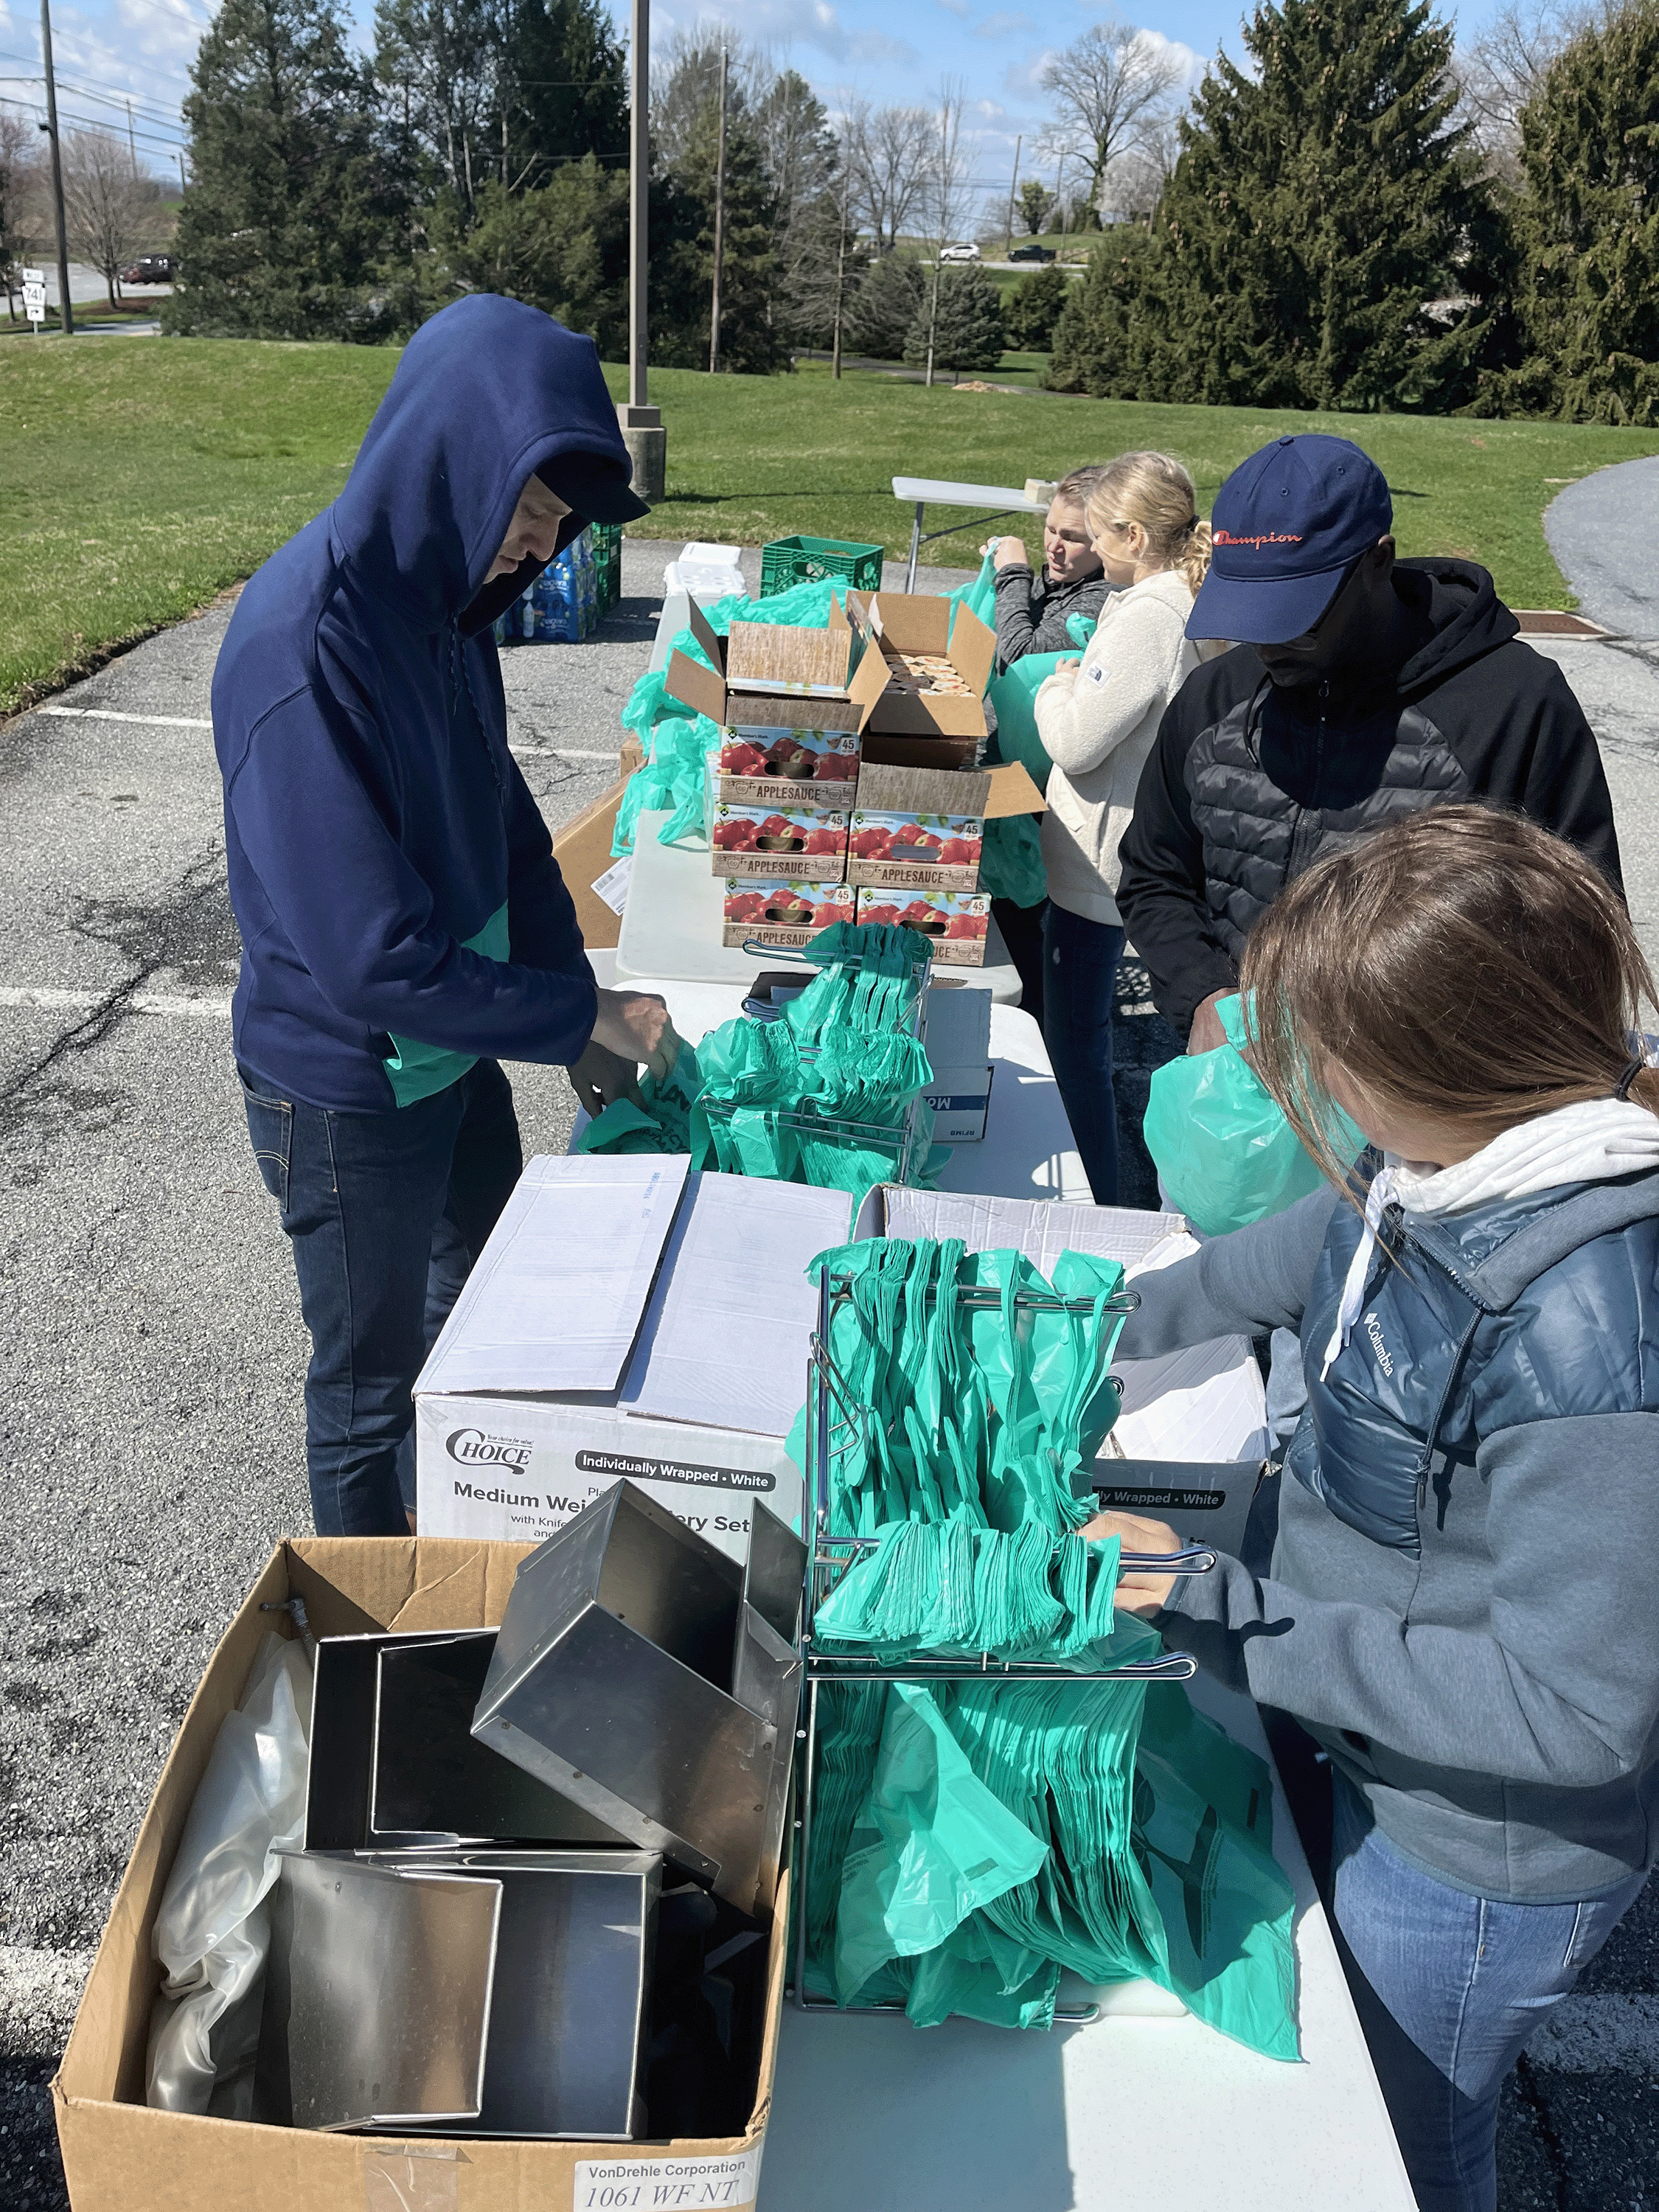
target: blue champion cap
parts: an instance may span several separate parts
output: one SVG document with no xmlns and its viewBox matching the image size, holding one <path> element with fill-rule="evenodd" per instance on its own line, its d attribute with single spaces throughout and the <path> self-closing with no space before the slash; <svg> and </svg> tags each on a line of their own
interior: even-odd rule
<svg viewBox="0 0 1659 2212">
<path fill-rule="evenodd" d="M 1385 477 L 1368 455 L 1348 440 L 1316 434 L 1284 437 L 1252 455 L 1229 476 L 1213 502 L 1212 562 L 1186 627 L 1188 637 L 1267 645 L 1285 643 L 1311 630 L 1328 609 L 1350 564 L 1392 530 L 1392 504 Z"/>
</svg>

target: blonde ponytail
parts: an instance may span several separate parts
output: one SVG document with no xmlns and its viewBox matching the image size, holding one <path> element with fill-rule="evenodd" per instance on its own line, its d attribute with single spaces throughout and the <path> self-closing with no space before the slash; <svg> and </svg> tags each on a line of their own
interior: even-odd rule
<svg viewBox="0 0 1659 2212">
<path fill-rule="evenodd" d="M 1149 560 L 1182 573 L 1194 597 L 1206 575 L 1211 557 L 1211 526 L 1198 518 L 1194 488 L 1188 471 L 1176 459 L 1161 452 L 1142 451 L 1124 453 L 1102 468 L 1086 505 L 1085 520 L 1092 538 L 1097 538 L 1109 523 L 1123 527 L 1138 523 L 1146 534 Z"/>
</svg>

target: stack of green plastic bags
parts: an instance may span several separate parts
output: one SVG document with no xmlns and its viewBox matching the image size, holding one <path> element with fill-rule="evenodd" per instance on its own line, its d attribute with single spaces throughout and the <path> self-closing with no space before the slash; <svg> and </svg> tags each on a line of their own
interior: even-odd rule
<svg viewBox="0 0 1659 2212">
<path fill-rule="evenodd" d="M 1296 2057 L 1291 1889 L 1272 1853 L 1270 1777 L 1265 1765 L 1193 1711 L 1179 1685 L 1069 1680 L 1062 1671 L 1039 1681 L 822 1686 L 806 1910 L 810 1987 L 842 2004 L 899 2003 L 919 2026 L 957 2014 L 1014 2027 L 1051 2026 L 1062 1969 L 1096 1984 L 1144 1977 L 1176 1993 L 1197 2016 L 1270 2057 Z M 1067 1252 L 1046 1278 L 1018 1252 L 968 1253 L 959 1241 L 869 1240 L 819 1255 L 813 1272 L 843 1279 L 848 1294 L 832 1308 L 829 1349 L 853 1410 L 830 1463 L 829 1528 L 854 1561 L 816 1614 L 814 1652 L 854 1661 L 991 1657 L 1091 1672 L 1158 1655 L 1156 1632 L 1114 1609 L 1118 1544 L 1087 1544 L 1077 1532 L 1092 1512 L 1085 1472 L 1115 1417 L 1120 1396 L 1107 1369 L 1122 1318 L 1111 1306 L 1122 1275 L 1115 1262 Z M 956 1293 L 990 1290 L 994 1302 L 969 1307 Z M 808 1406 L 790 1445 L 801 1464 Z"/>
<path fill-rule="evenodd" d="M 639 1101 L 616 1101 L 592 1122 L 578 1143 L 583 1152 L 690 1152 L 694 1168 L 845 1189 L 857 1200 L 884 1180 L 933 1178 L 950 1153 L 930 1146 L 931 1113 L 920 1097 L 933 1077 L 926 1051 L 909 1024 L 931 946 L 921 933 L 894 927 L 838 924 L 817 934 L 805 952 L 821 971 L 775 1022 L 738 1018 L 714 1030 L 695 1049 L 684 1046 L 667 1079 L 644 1079 Z M 855 1132 L 829 1124 L 860 1124 Z"/>
</svg>

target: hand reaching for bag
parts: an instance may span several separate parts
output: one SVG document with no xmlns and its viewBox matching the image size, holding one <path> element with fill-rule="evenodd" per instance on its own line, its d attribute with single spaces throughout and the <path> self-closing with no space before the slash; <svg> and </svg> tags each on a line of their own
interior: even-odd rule
<svg viewBox="0 0 1659 2212">
<path fill-rule="evenodd" d="M 600 988 L 598 993 L 599 1012 L 587 1048 L 568 1072 L 580 1103 L 593 1117 L 619 1097 L 638 1098 L 638 1071 L 642 1063 L 659 1083 L 665 1080 L 676 1063 L 681 1041 L 673 1027 L 665 1000 L 653 994 Z"/>
<path fill-rule="evenodd" d="M 1120 1512 L 1106 1511 L 1098 1515 L 1080 1531 L 1085 1540 L 1098 1541 L 1116 1535 L 1123 1551 L 1141 1553 L 1173 1553 L 1182 1549 L 1182 1540 L 1168 1524 Z M 1178 1576 L 1130 1571 L 1121 1575 L 1114 1598 L 1115 1607 L 1146 1619 L 1161 1611 Z"/>
</svg>

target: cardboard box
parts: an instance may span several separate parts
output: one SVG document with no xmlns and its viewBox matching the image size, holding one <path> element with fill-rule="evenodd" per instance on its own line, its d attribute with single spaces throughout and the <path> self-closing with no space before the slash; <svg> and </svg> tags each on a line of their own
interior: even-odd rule
<svg viewBox="0 0 1659 2212">
<path fill-rule="evenodd" d="M 965 770 L 915 769 L 870 763 L 862 768 L 848 831 L 847 873 L 849 883 L 973 891 L 978 887 L 986 807 L 992 793 L 990 775 Z"/>
<path fill-rule="evenodd" d="M 529 1547 L 453 1540 L 313 1538 L 281 1542 L 216 1649 L 185 1716 L 143 1822 L 100 1945 L 52 2095 L 73 2212 L 525 2212 L 525 2208 L 700 2203 L 741 2207 L 754 2202 L 770 2098 L 785 1978 L 788 1916 L 787 1875 L 776 1896 L 769 1942 L 766 2021 L 752 2113 L 742 2136 L 669 2142 L 527 2142 L 327 2133 L 154 2111 L 143 2105 L 147 2035 L 160 1972 L 149 1949 L 155 1917 L 181 1833 L 222 1721 L 238 1702 L 263 1637 L 284 1618 L 259 1609 L 301 1595 L 317 1636 L 498 1626 L 518 1562 Z M 672 2189 L 702 2189 L 702 2196 L 665 2194 Z"/>
<path fill-rule="evenodd" d="M 959 1067 L 934 1064 L 932 1081 L 923 1096 L 933 1115 L 933 1138 L 938 1143 L 953 1146 L 982 1141 L 985 1135 L 992 1087 L 993 1068 L 988 1064 Z"/>
<path fill-rule="evenodd" d="M 726 725 L 714 762 L 713 797 L 731 804 L 800 805 L 808 803 L 844 810 L 860 773 L 860 744 L 855 708 L 843 702 L 804 700 L 790 703 L 787 716 Z M 756 711 L 759 702 L 750 702 L 745 711 Z"/>
<path fill-rule="evenodd" d="M 889 679 L 885 662 L 845 620 L 825 629 L 783 625 L 733 624 L 728 638 L 719 638 L 693 601 L 688 607 L 688 625 L 709 665 L 677 651 L 670 657 L 665 682 L 669 693 L 724 729 L 793 727 L 832 727 L 861 733 Z M 822 714 L 805 711 L 807 702 L 840 712 Z M 787 717 L 779 703 L 789 701 Z"/>
<path fill-rule="evenodd" d="M 718 800 L 714 806 L 709 828 L 712 871 L 719 877 L 755 876 L 777 881 L 798 875 L 820 882 L 844 879 L 846 871 L 848 817 L 845 811 L 821 811 L 809 805 L 734 805 Z"/>
<path fill-rule="evenodd" d="M 983 700 L 995 663 L 995 634 L 968 610 L 938 594 L 872 593 L 867 598 L 848 592 L 845 612 L 833 605 L 830 617 L 832 635 L 845 629 L 878 647 L 889 667 L 890 680 L 905 654 L 934 656 L 945 660 L 966 690 L 939 692 L 902 689 L 890 681 L 877 697 L 868 726 L 873 734 L 953 740 L 951 766 L 973 758 L 973 750 L 987 733 Z"/>
<path fill-rule="evenodd" d="M 777 949 L 802 947 L 823 927 L 855 920 L 855 894 L 850 884 L 738 878 L 726 880 L 723 908 L 722 945 L 728 949 L 753 944 Z"/>
<path fill-rule="evenodd" d="M 625 779 L 616 783 L 562 828 L 552 842 L 552 852 L 576 910 L 584 945 L 590 948 L 615 947 L 620 941 L 620 916 L 592 887 L 615 866 L 611 848 L 617 812 L 625 787 Z"/>
<path fill-rule="evenodd" d="M 983 893 L 912 889 L 908 886 L 881 884 L 858 889 L 857 921 L 894 924 L 915 929 L 933 940 L 933 958 L 940 964 L 983 966 L 988 936 L 990 898 Z"/>
<path fill-rule="evenodd" d="M 685 1156 L 536 1158 L 529 1162 L 415 1386 L 418 1516 L 422 1534 L 540 1540 L 624 1474 L 734 1559 L 746 1555 L 750 1498 L 759 1495 L 782 1521 L 798 1525 L 801 1480 L 783 1443 L 802 1402 L 817 1298 L 804 1272 L 817 1252 L 847 1240 L 851 1207 L 847 1194 L 752 1178 L 691 1173 Z"/>
</svg>

